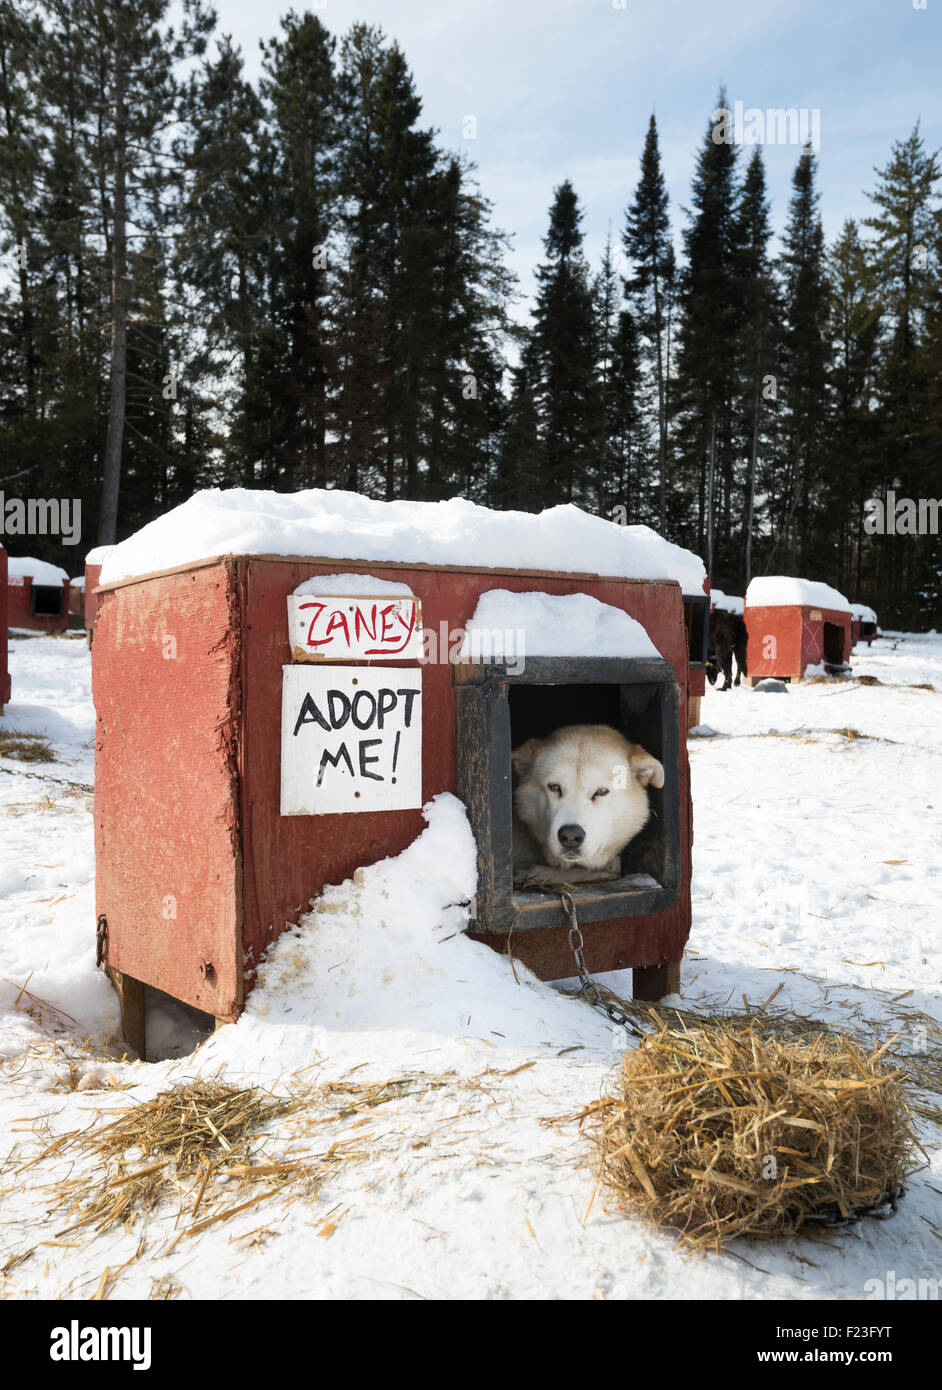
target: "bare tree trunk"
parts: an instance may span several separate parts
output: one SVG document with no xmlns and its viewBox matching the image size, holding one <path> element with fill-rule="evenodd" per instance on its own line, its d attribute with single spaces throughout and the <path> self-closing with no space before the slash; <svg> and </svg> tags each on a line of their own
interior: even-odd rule
<svg viewBox="0 0 942 1390">
<path fill-rule="evenodd" d="M 115 63 L 114 76 L 115 132 L 114 198 L 112 252 L 111 400 L 103 469 L 102 496 L 97 544 L 113 544 L 116 539 L 126 405 L 127 375 L 127 154 L 125 50 L 120 8 L 115 11 Z"/>
</svg>

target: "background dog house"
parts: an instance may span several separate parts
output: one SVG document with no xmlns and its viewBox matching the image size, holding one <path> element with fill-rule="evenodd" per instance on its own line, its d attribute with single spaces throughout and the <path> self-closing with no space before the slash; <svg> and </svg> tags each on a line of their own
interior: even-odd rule
<svg viewBox="0 0 942 1390">
<path fill-rule="evenodd" d="M 83 606 L 81 611 L 85 621 L 87 642 L 91 645 L 97 611 L 97 596 L 96 591 L 103 562 L 115 547 L 109 545 L 95 548 L 86 554 L 83 593 Z"/>
<path fill-rule="evenodd" d="M 847 670 L 851 646 L 851 615 L 849 603 L 840 593 L 824 583 L 786 576 L 765 576 L 752 580 L 746 592 L 744 612 L 748 636 L 747 661 L 749 684 L 770 676 L 797 681 L 802 679 L 809 668 L 823 665 L 827 673 L 836 674 Z"/>
<path fill-rule="evenodd" d="M 0 715 L 11 696 L 11 682 L 8 663 L 8 602 L 7 573 L 8 557 L 5 549 L 0 545 Z"/>
<path fill-rule="evenodd" d="M 877 616 L 873 609 L 865 605 L 852 604 L 851 609 L 852 624 L 851 629 L 852 645 L 865 643 L 869 646 L 878 634 Z"/>
<path fill-rule="evenodd" d="M 8 597 L 8 626 L 44 632 L 64 632 L 68 625 L 68 575 L 64 570 L 32 557 L 8 557 L 7 593 Z"/>
<path fill-rule="evenodd" d="M 636 713 L 666 766 L 670 794 L 660 824 L 670 827 L 670 849 L 650 850 L 657 877 L 655 896 L 622 899 L 618 916 L 581 908 L 587 967 L 595 972 L 633 967 L 636 995 L 657 998 L 678 988 L 680 962 L 689 930 L 692 823 L 685 731 L 689 651 L 680 585 L 673 580 L 606 579 L 593 575 L 261 556 L 228 556 L 99 586 L 93 650 L 93 692 L 97 715 L 95 820 L 96 902 L 103 958 L 121 992 L 126 1039 L 143 1050 L 143 983 L 226 1021 L 238 1016 L 262 952 L 329 882 L 341 882 L 360 866 L 402 851 L 424 828 L 420 809 L 312 816 L 280 814 L 282 668 L 293 660 L 286 618 L 286 597 L 314 575 L 355 572 L 407 584 L 421 604 L 423 627 L 434 633 L 465 627 L 485 589 L 588 594 L 637 618 L 665 661 L 638 683 L 636 707 L 623 695 L 627 671 L 541 670 L 555 721 L 584 722 L 590 717 Z M 461 702 L 471 683 L 447 660 L 422 668 L 422 802 L 443 790 L 458 791 L 457 748 L 491 754 Z M 545 979 L 574 974 L 561 904 L 551 896 L 542 906 L 539 929 L 514 931 L 512 953 Z M 508 697 L 513 736 L 534 728 L 536 681 Z M 478 893 L 479 939 L 505 951 L 508 929 L 487 916 L 491 906 Z"/>
<path fill-rule="evenodd" d="M 85 580 L 84 575 L 70 579 L 68 590 L 68 606 L 70 615 L 84 619 L 84 598 Z"/>
<path fill-rule="evenodd" d="M 688 728 L 696 727 L 700 721 L 700 703 L 706 689 L 706 667 L 709 639 L 709 614 L 710 610 L 709 581 L 704 580 L 704 593 L 683 595 L 685 625 L 687 629 L 689 662 L 688 667 Z"/>
</svg>

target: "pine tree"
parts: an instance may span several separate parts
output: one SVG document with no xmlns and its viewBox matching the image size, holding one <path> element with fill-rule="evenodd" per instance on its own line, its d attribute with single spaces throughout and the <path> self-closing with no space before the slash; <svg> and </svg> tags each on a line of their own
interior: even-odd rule
<svg viewBox="0 0 942 1390">
<path fill-rule="evenodd" d="M 737 148 L 724 138 L 724 125 L 714 115 L 699 151 L 692 190 L 692 208 L 683 238 L 687 261 L 681 277 L 681 321 L 679 337 L 677 410 L 679 440 L 685 490 L 696 497 L 696 523 L 685 528 L 683 540 L 706 557 L 709 574 L 713 573 L 715 551 L 723 568 L 734 564 L 729 545 L 735 465 L 734 415 L 737 390 L 735 375 L 741 314 L 738 302 L 734 235 L 738 199 Z M 720 89 L 718 112 L 726 111 L 726 92 Z M 716 535 L 717 515 L 722 525 Z"/>
<path fill-rule="evenodd" d="M 661 167 L 656 121 L 652 113 L 641 159 L 641 172 L 633 201 L 627 212 L 623 243 L 626 255 L 635 267 L 635 273 L 626 286 L 626 293 L 631 303 L 634 321 L 644 343 L 646 367 L 653 377 L 657 416 L 658 467 L 658 525 L 664 530 L 667 521 L 668 447 L 668 326 L 671 300 L 674 290 L 674 259 L 670 233 L 667 192 Z"/>
<path fill-rule="evenodd" d="M 168 0 L 78 0 L 78 4 L 55 0 L 57 14 L 78 12 L 87 44 L 78 57 L 96 71 L 100 82 L 93 112 L 95 122 L 94 169 L 104 193 L 110 291 L 110 404 L 102 472 L 102 492 L 98 539 L 103 544 L 116 540 L 128 386 L 128 347 L 130 284 L 129 237 L 159 236 L 165 228 L 163 193 L 178 175 L 169 160 L 166 133 L 176 116 L 178 88 L 174 73 L 175 65 L 190 55 L 200 55 L 215 18 L 198 0 L 185 0 L 184 22 L 178 35 L 167 27 Z"/>
<path fill-rule="evenodd" d="M 876 171 L 878 182 L 870 197 L 878 210 L 864 223 L 876 233 L 874 255 L 878 287 L 884 310 L 877 381 L 879 446 L 882 457 L 881 491 L 894 486 L 902 496 L 938 496 L 938 462 L 921 447 L 928 427 L 927 406 L 931 380 L 923 374 L 927 313 L 932 302 L 933 272 L 939 273 L 936 257 L 938 215 L 937 198 L 940 170 L 938 153 L 927 152 L 917 123 L 907 140 L 895 142 L 886 168 Z M 886 563 L 883 584 L 905 621 L 915 622 L 925 593 L 938 583 L 938 575 L 926 570 L 934 546 L 921 539 L 885 537 L 881 544 Z"/>
<path fill-rule="evenodd" d="M 9 258 L 0 292 L 3 313 L 0 346 L 4 371 L 0 380 L 0 408 L 4 425 L 4 460 L 15 460 L 15 470 L 6 466 L 0 478 L 6 483 L 33 475 L 41 461 L 37 432 L 40 389 L 40 341 L 43 335 L 37 303 L 45 276 L 46 249 L 38 235 L 39 177 L 46 153 L 43 129 L 47 116 L 41 92 L 25 79 L 41 42 L 41 18 L 28 15 L 24 7 L 13 0 L 0 0 L 0 206 L 4 210 L 0 251 Z"/>
<path fill-rule="evenodd" d="M 325 485 L 328 479 L 327 445 L 329 356 L 327 320 L 329 236 L 336 196 L 334 172 L 337 115 L 333 63 L 334 42 L 322 22 L 309 12 L 299 18 L 292 11 L 282 21 L 282 36 L 263 44 L 265 76 L 260 89 L 267 104 L 272 166 L 273 233 L 268 249 L 269 300 L 279 349 L 270 365 L 269 397 L 274 408 L 273 435 L 278 455 L 277 483 L 288 488 Z"/>
<path fill-rule="evenodd" d="M 556 189 L 544 245 L 547 259 L 537 270 L 538 293 L 534 314 L 533 349 L 545 469 L 539 499 L 551 505 L 560 501 L 587 501 L 591 497 L 599 423 L 599 396 L 596 375 L 597 348 L 592 296 L 586 263 L 581 253 L 583 235 L 580 225 L 583 216 L 572 184 L 568 180 Z"/>
<path fill-rule="evenodd" d="M 615 269 L 610 234 L 604 249 L 601 267 L 593 288 L 595 304 L 598 363 L 599 410 L 598 414 L 599 436 L 596 448 L 595 504 L 600 515 L 612 518 L 615 507 L 624 507 L 624 520 L 633 523 L 643 518 L 646 481 L 643 476 L 645 434 L 643 424 L 640 354 L 637 329 L 630 310 L 618 308 L 624 296 L 624 282 Z"/>
<path fill-rule="evenodd" d="M 876 274 L 866 245 L 861 239 L 856 221 L 847 219 L 826 260 L 829 283 L 829 335 L 832 353 L 831 379 L 834 407 L 829 433 L 828 472 L 822 505 L 815 516 L 815 548 L 826 548 L 830 536 L 835 536 L 841 590 L 857 601 L 877 600 L 871 577 L 862 572 L 864 554 L 862 525 L 863 505 L 876 483 L 877 460 L 873 446 L 874 428 L 876 351 L 880 327 L 880 306 L 876 291 Z"/>
<path fill-rule="evenodd" d="M 543 455 L 540 434 L 540 422 L 536 386 L 536 374 L 532 339 L 524 332 L 520 362 L 511 372 L 511 388 L 500 446 L 497 473 L 490 495 L 490 504 L 503 509 L 536 510 L 541 508 Z"/>
<path fill-rule="evenodd" d="M 187 173 L 179 211 L 180 233 L 176 263 L 189 291 L 190 351 L 185 377 L 188 393 L 183 409 L 185 435 L 205 446 L 206 396 L 213 396 L 217 415 L 222 405 L 227 421 L 218 481 L 253 486 L 267 447 L 270 413 L 268 396 L 258 370 L 260 347 L 270 323 L 262 317 L 275 234 L 270 146 L 262 131 L 263 103 L 243 75 L 243 56 L 227 36 L 217 43 L 217 53 L 190 76 L 183 104 L 184 127 L 176 152 Z M 184 466 L 196 476 L 195 462 Z"/>
<path fill-rule="evenodd" d="M 829 347 L 827 333 L 828 295 L 824 259 L 824 240 L 815 185 L 816 160 L 809 144 L 800 155 L 792 180 L 793 191 L 783 243 L 781 270 L 784 318 L 781 349 L 782 371 L 782 450 L 779 467 L 772 555 L 790 573 L 804 573 L 809 564 L 811 514 L 823 474 L 829 405 L 828 392 Z"/>
<path fill-rule="evenodd" d="M 744 590 L 752 577 L 756 497 L 760 450 L 768 438 L 764 416 L 770 407 L 774 412 L 774 340 L 778 307 L 768 249 L 771 232 L 764 168 L 760 151 L 756 148 L 747 168 L 733 229 L 734 265 L 738 282 L 737 301 L 741 311 L 740 349 L 737 360 L 737 382 L 740 392 L 741 450 L 747 459 L 744 514 L 742 530 L 743 566 L 730 573 L 728 579 Z"/>
</svg>

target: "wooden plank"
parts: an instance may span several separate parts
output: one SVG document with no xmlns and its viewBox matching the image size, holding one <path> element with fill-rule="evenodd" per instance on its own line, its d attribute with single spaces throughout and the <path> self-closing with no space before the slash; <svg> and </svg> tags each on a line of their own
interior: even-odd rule
<svg viewBox="0 0 942 1390">
<path fill-rule="evenodd" d="M 432 574 L 441 573 L 463 575 L 499 576 L 548 579 L 556 582 L 565 581 L 626 583 L 659 586 L 679 591 L 679 583 L 674 580 L 603 576 L 596 573 L 498 567 L 449 565 L 393 560 L 370 561 L 362 559 L 271 555 L 235 555 L 227 553 L 182 563 L 175 566 L 125 578 L 98 587 L 98 592 L 110 591 L 164 577 L 227 562 L 243 562 L 296 565 L 318 569 L 325 573 L 334 572 L 379 574 L 383 571 L 409 571 Z"/>
<path fill-rule="evenodd" d="M 122 1026 L 122 1035 L 126 1044 L 135 1051 L 141 1060 L 146 1060 L 145 986 L 142 982 L 110 965 L 105 968 L 119 998 Z"/>
<path fill-rule="evenodd" d="M 670 994 L 680 993 L 680 960 L 667 960 L 654 965 L 633 968 L 633 998 L 640 1000 L 655 1002 Z"/>
<path fill-rule="evenodd" d="M 102 595 L 96 620 L 93 653 L 93 692 L 97 715 L 95 823 L 97 913 L 108 920 L 108 964 L 213 1016 L 234 1016 L 241 1006 L 242 988 L 239 794 L 237 764 L 241 725 L 240 663 L 241 619 L 234 566 L 223 565 L 159 579 L 148 585 Z"/>
</svg>

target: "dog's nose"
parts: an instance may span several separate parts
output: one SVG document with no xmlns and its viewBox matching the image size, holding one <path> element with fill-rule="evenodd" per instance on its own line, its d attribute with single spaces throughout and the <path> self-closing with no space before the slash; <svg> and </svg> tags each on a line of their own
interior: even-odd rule
<svg viewBox="0 0 942 1390">
<path fill-rule="evenodd" d="M 578 849 L 582 844 L 585 838 L 585 832 L 581 826 L 574 824 L 568 824 L 560 827 L 558 831 L 558 838 L 563 848 L 567 850 Z"/>
</svg>

